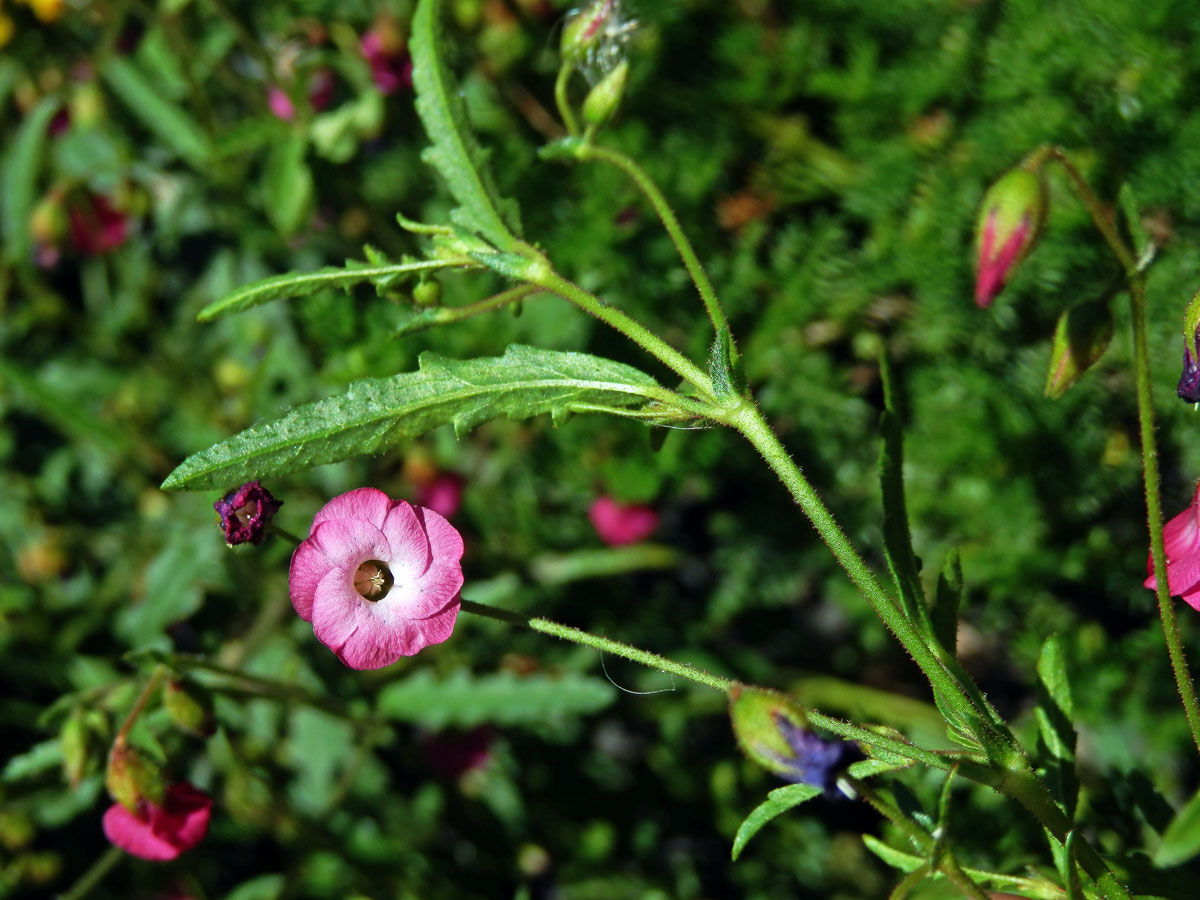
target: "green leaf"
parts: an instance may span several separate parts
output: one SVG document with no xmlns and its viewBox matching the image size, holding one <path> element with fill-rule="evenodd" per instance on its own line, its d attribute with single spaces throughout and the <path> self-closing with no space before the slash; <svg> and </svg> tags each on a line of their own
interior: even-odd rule
<svg viewBox="0 0 1200 900">
<path fill-rule="evenodd" d="M 1061 396 L 1085 374 L 1104 354 L 1111 342 L 1114 331 L 1114 321 L 1108 296 L 1101 299 L 1081 302 L 1063 312 L 1058 321 L 1052 343 L 1052 353 L 1044 391 L 1046 397 L 1056 399 Z"/>
<path fill-rule="evenodd" d="M 5 247 L 4 258 L 15 264 L 25 266 L 31 264 L 32 250 L 32 236 L 30 230 L 30 217 L 34 206 L 38 175 L 45 153 L 45 142 L 49 122 L 60 106 L 59 98 L 47 95 L 22 120 L 5 161 L 0 189 L 0 225 L 3 229 Z"/>
<path fill-rule="evenodd" d="M 508 671 L 476 676 L 459 669 L 445 677 L 436 676 L 428 669 L 421 669 L 402 681 L 391 682 L 379 692 L 376 711 L 385 717 L 414 723 L 433 729 L 451 727 L 468 728 L 487 723 L 508 726 L 540 727 L 548 720 L 593 714 L 609 706 L 617 693 L 609 683 L 597 678 L 571 673 L 553 677 L 542 674 L 524 676 Z"/>
<path fill-rule="evenodd" d="M 847 768 L 847 772 L 852 778 L 863 779 L 910 768 L 914 764 L 910 761 L 892 762 L 879 759 L 865 759 L 853 763 Z"/>
<path fill-rule="evenodd" d="M 416 108 L 432 145 L 423 154 L 423 159 L 441 174 L 459 205 L 451 214 L 452 221 L 482 236 L 497 247 L 512 249 L 518 242 L 520 231 L 519 213 L 514 201 L 500 198 L 488 168 L 487 153 L 478 145 L 468 123 L 465 106 L 452 75 L 443 62 L 438 0 L 420 0 L 413 19 L 409 46 L 413 63 L 413 82 L 416 93 Z"/>
<path fill-rule="evenodd" d="M 1155 249 L 1154 242 L 1142 224 L 1138 201 L 1131 185 L 1125 181 L 1120 187 L 1118 199 L 1130 235 L 1133 240 L 1135 253 L 1140 267 L 1152 260 Z"/>
<path fill-rule="evenodd" d="M 100 73 L 113 92 L 147 129 L 158 137 L 190 165 L 203 173 L 212 151 L 208 136 L 195 121 L 176 105 L 164 99 L 151 80 L 127 58 L 111 53 L 100 69 Z"/>
<path fill-rule="evenodd" d="M 384 450 L 445 424 L 453 424 L 459 436 L 483 421 L 505 415 L 517 419 L 550 412 L 556 423 L 578 410 L 609 411 L 654 399 L 661 391 L 651 377 L 627 365 L 591 355 L 511 345 L 502 357 L 455 361 L 427 352 L 420 357 L 419 371 L 355 382 L 346 394 L 298 407 L 279 420 L 258 424 L 184 461 L 163 483 L 164 490 L 221 488 L 255 478 L 266 478 Z"/>
<path fill-rule="evenodd" d="M 0 774 L 0 782 L 14 782 L 62 765 L 63 758 L 61 742 L 55 737 L 36 744 L 24 753 L 11 757 Z"/>
<path fill-rule="evenodd" d="M 731 858 L 736 861 L 747 843 L 763 826 L 776 817 L 798 805 L 814 798 L 822 793 L 821 788 L 805 784 L 795 784 L 773 790 L 768 795 L 768 799 L 753 810 L 739 826 L 732 848 Z"/>
<path fill-rule="evenodd" d="M 529 564 L 530 575 L 541 584 L 558 585 L 589 578 L 608 577 L 640 571 L 675 568 L 679 562 L 679 553 L 675 548 L 656 543 L 639 543 L 628 546 L 578 550 L 563 554 L 542 554 L 532 559 Z"/>
<path fill-rule="evenodd" d="M 1163 832 L 1161 841 L 1154 853 L 1153 860 L 1156 866 L 1165 868 L 1181 864 L 1200 854 L 1200 793 L 1196 793 L 1181 809 Z"/>
<path fill-rule="evenodd" d="M 708 371 L 715 394 L 719 399 L 733 396 L 738 392 L 735 387 L 732 356 L 733 350 L 731 333 L 726 326 L 718 331 L 711 346 L 708 359 Z"/>
<path fill-rule="evenodd" d="M 255 877 L 242 883 L 225 896 L 223 900 L 277 900 L 282 896 L 286 882 L 285 876 L 278 874 L 267 874 Z"/>
<path fill-rule="evenodd" d="M 960 555 L 957 548 L 953 548 L 948 552 L 943 570 L 939 576 L 931 616 L 934 633 L 941 645 L 951 654 L 956 654 L 959 611 L 964 593 L 964 585 Z"/>
<path fill-rule="evenodd" d="M 301 135 L 293 135 L 287 140 L 275 144 L 268 154 L 263 174 L 263 191 L 267 214 L 275 228 L 285 237 L 293 235 L 308 218 L 314 191 L 313 175 L 306 162 L 307 141 Z"/>
<path fill-rule="evenodd" d="M 1064 891 L 1056 885 L 1044 880 L 963 867 L 963 871 L 974 880 L 986 882 L 993 887 L 1003 890 L 1019 891 L 1021 896 L 1041 900 L 1064 900 Z M 927 863 L 920 857 L 894 848 L 871 835 L 865 833 L 862 837 L 865 846 L 885 863 L 904 873 L 915 871 Z M 941 873 L 932 873 L 930 877 L 934 879 L 945 878 Z"/>
<path fill-rule="evenodd" d="M 1041 762 L 1046 771 L 1045 779 L 1051 792 L 1067 814 L 1073 815 L 1078 792 L 1078 780 L 1074 766 L 1076 735 L 1073 723 L 1073 702 L 1063 643 L 1058 635 L 1052 634 L 1043 643 L 1037 664 L 1039 680 L 1037 685 L 1038 703 L 1035 714 L 1039 730 L 1040 745 L 1043 749 Z"/>
<path fill-rule="evenodd" d="M 244 285 L 204 307 L 197 315 L 198 321 L 207 322 L 226 315 L 241 312 L 277 299 L 307 296 L 329 288 L 348 288 L 367 281 L 390 279 L 400 275 L 444 268 L 453 264 L 440 260 L 423 260 L 382 266 L 367 266 L 359 264 L 350 264 L 345 267 L 328 267 L 308 273 L 291 273 L 269 277 Z"/>
</svg>

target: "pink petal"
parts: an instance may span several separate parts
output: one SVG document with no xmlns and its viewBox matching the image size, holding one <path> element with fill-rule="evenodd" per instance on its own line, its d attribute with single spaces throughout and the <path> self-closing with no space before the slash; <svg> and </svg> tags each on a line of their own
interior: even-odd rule
<svg viewBox="0 0 1200 900">
<path fill-rule="evenodd" d="M 389 624 L 376 615 L 360 619 L 360 625 L 336 652 L 345 664 L 356 669 L 374 669 L 392 664 L 402 656 L 413 656 L 426 646 L 445 641 L 452 633 L 460 606 L 457 596 L 436 615 L 419 619 L 399 619 Z"/>
<path fill-rule="evenodd" d="M 103 829 L 110 842 L 129 853 L 144 859 L 159 861 L 172 860 L 201 841 L 205 836 L 211 814 L 212 800 L 206 793 L 184 781 L 168 787 L 161 806 L 148 805 L 143 818 L 138 817 L 120 804 L 115 804 L 106 811 L 102 820 Z"/>
<path fill-rule="evenodd" d="M 320 581 L 315 592 L 311 619 L 316 637 L 336 653 L 354 633 L 359 626 L 359 607 L 371 604 L 355 590 L 352 580 L 353 572 L 331 568 Z"/>
<path fill-rule="evenodd" d="M 106 838 L 114 845 L 128 853 L 143 859 L 158 861 L 166 861 L 174 859 L 181 853 L 183 849 L 154 834 L 149 823 L 141 820 L 136 817 L 120 803 L 116 803 L 105 812 L 102 819 L 102 825 Z"/>
<path fill-rule="evenodd" d="M 607 496 L 603 496 L 596 499 L 589 508 L 588 515 L 599 537 L 606 543 L 612 546 L 620 546 L 638 542 L 650 536 L 658 526 L 658 516 L 651 508 L 641 505 L 622 505 Z"/>
<path fill-rule="evenodd" d="M 431 509 L 418 507 L 414 509 L 422 521 L 428 539 L 432 560 L 437 561 L 452 561 L 456 563 L 461 559 L 465 548 L 461 533 L 441 514 Z"/>
<path fill-rule="evenodd" d="M 397 583 L 416 581 L 428 568 L 431 557 L 430 543 L 417 509 L 404 501 L 397 501 L 395 506 L 390 510 L 381 528 L 391 548 L 391 555 L 381 559 L 387 562 Z"/>
<path fill-rule="evenodd" d="M 377 528 L 381 528 L 388 512 L 395 503 L 386 494 L 376 488 L 364 487 L 343 494 L 329 501 L 315 516 L 313 522 L 313 529 L 322 522 L 333 519 L 355 519 L 369 522 Z"/>
<path fill-rule="evenodd" d="M 311 621 L 313 605 L 318 585 L 332 569 L 342 572 L 348 589 L 358 598 L 353 586 L 353 575 L 358 566 L 370 559 L 387 561 L 392 554 L 391 547 L 383 534 L 369 523 L 344 519 L 332 519 L 314 525 L 310 537 L 303 542 L 293 554 L 289 571 L 289 592 L 294 607 L 303 620 Z"/>
</svg>

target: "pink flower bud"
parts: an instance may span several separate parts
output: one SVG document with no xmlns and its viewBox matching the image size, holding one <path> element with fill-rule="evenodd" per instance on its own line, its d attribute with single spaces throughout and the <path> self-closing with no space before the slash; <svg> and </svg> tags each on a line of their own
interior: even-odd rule
<svg viewBox="0 0 1200 900">
<path fill-rule="evenodd" d="M 213 507 L 219 514 L 227 545 L 232 546 L 247 542 L 257 545 L 264 539 L 267 524 L 284 503 L 275 499 L 257 480 L 245 484 L 214 502 Z"/>
<path fill-rule="evenodd" d="M 976 226 L 976 272 L 975 301 L 980 308 L 986 308 L 1003 287 L 1013 269 L 1032 249 L 1040 233 L 1046 210 L 1046 185 L 1040 172 L 1022 165 L 1011 169 L 989 188 L 983 199 Z"/>
<path fill-rule="evenodd" d="M 648 506 L 636 504 L 627 505 L 618 503 L 609 496 L 603 496 L 596 499 L 589 508 L 588 515 L 597 533 L 604 542 L 612 546 L 621 546 L 639 542 L 649 537 L 657 529 L 659 522 L 657 513 Z"/>
</svg>

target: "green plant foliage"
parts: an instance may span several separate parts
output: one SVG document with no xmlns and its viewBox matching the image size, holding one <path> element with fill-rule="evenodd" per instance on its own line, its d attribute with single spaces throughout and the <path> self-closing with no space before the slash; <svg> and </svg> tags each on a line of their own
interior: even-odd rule
<svg viewBox="0 0 1200 900">
<path fill-rule="evenodd" d="M 791 809 L 821 794 L 820 788 L 804 784 L 797 784 L 775 789 L 768 794 L 768 799 L 755 808 L 746 818 L 738 829 L 730 856 L 735 860 L 739 857 L 749 840 L 768 822 Z"/>
<path fill-rule="evenodd" d="M 385 379 L 365 379 L 353 384 L 345 395 L 305 405 L 278 420 L 253 427 L 185 460 L 163 483 L 164 490 L 212 488 L 302 470 L 363 454 L 376 453 L 444 424 L 452 424 L 459 436 L 485 420 L 504 415 L 515 419 L 548 413 L 558 422 L 580 409 L 610 411 L 654 399 L 658 393 L 655 381 L 632 367 L 584 354 L 549 351 L 514 344 L 499 358 L 460 361 L 448 360 L 431 353 L 422 355 L 419 370 Z"/>
</svg>

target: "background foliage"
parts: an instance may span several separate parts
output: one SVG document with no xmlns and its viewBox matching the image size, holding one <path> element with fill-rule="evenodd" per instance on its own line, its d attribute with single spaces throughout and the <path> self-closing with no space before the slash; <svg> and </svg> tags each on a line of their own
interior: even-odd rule
<svg viewBox="0 0 1200 900">
<path fill-rule="evenodd" d="M 0 287 L 0 566 L 0 753 L 8 760 L 0 787 L 1 897 L 64 891 L 107 848 L 101 833 L 103 739 L 131 701 L 137 649 L 192 652 L 327 697 L 352 720 L 310 706 L 222 695 L 208 741 L 157 728 L 171 770 L 209 788 L 219 803 L 209 840 L 172 866 L 124 861 L 91 896 L 302 897 L 884 897 L 896 877 L 857 837 L 865 831 L 902 846 L 864 806 L 818 800 L 766 827 L 735 866 L 727 858 L 736 825 L 775 783 L 737 754 L 719 696 L 488 621 L 465 619 L 451 641 L 375 674 L 346 671 L 286 606 L 287 546 L 224 549 L 207 494 L 163 495 L 157 485 L 184 456 L 265 418 L 340 390 L 352 379 L 410 370 L 427 348 L 450 357 L 499 355 L 510 342 L 599 353 L 666 376 L 602 325 L 548 296 L 455 327 L 393 337 L 410 310 L 408 297 L 330 291 L 199 326 L 200 308 L 253 277 L 361 258 L 368 242 L 396 257 L 417 248 L 393 215 L 440 221 L 452 203 L 419 155 L 425 144 L 408 89 L 378 93 L 358 41 L 372 27 L 404 35 L 411 3 L 115 2 L 5 8 L 13 29 L 0 66 L 4 158 Z M 928 579 L 957 545 L 968 582 L 962 657 L 989 696 L 1031 733 L 1037 650 L 1048 633 L 1061 632 L 1074 681 L 1084 782 L 1083 818 L 1105 852 L 1155 856 L 1172 809 L 1187 801 L 1198 775 L 1144 578 L 1146 545 L 1126 323 L 1103 362 L 1058 402 L 1041 396 L 1054 321 L 1069 304 L 1111 292 L 1120 274 L 1061 182 L 1041 246 L 986 314 L 971 304 L 970 239 L 977 202 L 988 182 L 1042 141 L 1062 143 L 1105 197 L 1130 180 L 1163 247 L 1150 278 L 1151 331 L 1168 513 L 1183 508 L 1200 465 L 1192 410 L 1174 400 L 1180 310 L 1195 288 L 1200 198 L 1197 19 L 1180 0 L 974 3 L 920 0 L 884 4 L 691 1 L 638 7 L 630 96 L 607 141 L 638 158 L 673 200 L 730 311 L 752 386 L 783 437 L 859 546 L 880 561 L 877 350 L 888 345 L 903 385 L 910 515 Z M 435 470 L 463 477 L 466 596 L 560 619 L 740 678 L 793 691 L 803 703 L 886 723 L 899 705 L 870 687 L 929 701 L 921 680 L 752 452 L 725 432 L 670 432 L 659 450 L 637 424 L 580 416 L 566 423 L 493 421 L 459 441 L 445 428 L 398 452 L 316 470 L 269 485 L 286 502 L 279 521 L 299 533 L 329 496 L 366 483 L 411 498 Z M 709 331 L 668 239 L 617 170 L 537 162 L 535 148 L 555 135 L 551 93 L 562 4 L 461 0 L 450 5 L 468 108 L 505 192 L 521 200 L 524 229 L 569 276 L 701 356 Z M 981 790 L 964 792 L 960 858 L 1008 871 L 1043 862 L 1042 839 Z M 659 509 L 661 550 L 626 558 L 601 549 L 585 509 L 602 492 Z M 426 751 L 437 734 L 490 724 L 490 764 L 457 779 L 440 774 Z M 77 786 L 63 780 L 58 736 L 69 694 L 95 712 L 92 762 Z M 103 196 L 126 218 L 128 237 L 104 252 L 72 238 L 64 216 Z M 440 278 L 445 304 L 472 302 L 501 287 L 490 274 Z M 314 71 L 331 70 L 334 96 L 320 112 L 305 99 Z M 271 115 L 271 84 L 292 95 L 293 121 Z M 914 802 L 935 803 L 936 783 L 910 776 Z M 1182 609 L 1185 644 L 1195 642 L 1196 617 Z M 902 724 L 940 721 L 918 705 Z M 949 896 L 935 881 L 920 896 Z"/>
</svg>

